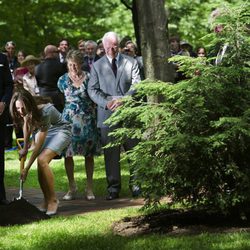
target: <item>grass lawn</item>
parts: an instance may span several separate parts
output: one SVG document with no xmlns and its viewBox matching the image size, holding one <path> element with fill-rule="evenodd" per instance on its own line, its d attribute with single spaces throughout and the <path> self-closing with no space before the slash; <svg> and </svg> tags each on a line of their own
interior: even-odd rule
<svg viewBox="0 0 250 250">
<path fill-rule="evenodd" d="M 0 227 L 0 250 L 10 249 L 11 250 L 20 249 L 24 250 L 29 249 L 58 249 L 62 250 L 87 249 L 120 249 L 134 249 L 138 250 L 143 249 L 195 249 L 199 250 L 208 249 L 221 250 L 241 249 L 250 250 L 250 233 L 244 233 L 210 234 L 206 233 L 194 236 L 177 236 L 153 235 L 130 237 L 123 237 L 113 235 L 111 227 L 112 223 L 126 216 L 134 216 L 143 213 L 136 208 L 123 208 L 121 209 L 112 209 L 104 211 L 87 213 L 81 216 L 60 217 L 58 216 L 47 221 L 43 221 L 21 226 L 4 227 Z M 6 187 L 18 187 L 19 183 L 19 163 L 16 152 L 9 152 L 5 154 L 6 160 L 6 175 L 5 179 Z M 97 157 L 96 162 L 94 178 L 94 190 L 96 195 L 105 197 L 106 193 L 106 183 L 103 159 L 102 157 Z M 56 190 L 61 191 L 67 191 L 67 181 L 62 160 L 54 160 L 52 166 L 56 180 Z M 76 157 L 76 165 L 75 170 L 78 187 L 83 193 L 85 182 L 85 174 L 82 157 Z M 30 171 L 28 178 L 25 184 L 25 189 L 29 188 L 39 188 L 37 181 L 36 168 L 34 164 Z M 126 164 L 123 164 L 122 169 L 123 180 L 121 196 L 125 197 L 130 195 L 128 187 L 128 168 Z"/>
</svg>

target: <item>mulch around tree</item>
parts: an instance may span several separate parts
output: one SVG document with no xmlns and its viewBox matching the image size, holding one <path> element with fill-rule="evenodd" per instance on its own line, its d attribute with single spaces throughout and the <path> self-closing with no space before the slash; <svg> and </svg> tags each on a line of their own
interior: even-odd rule
<svg viewBox="0 0 250 250">
<path fill-rule="evenodd" d="M 42 212 L 36 207 L 23 198 L 19 199 L 21 200 L 15 200 L 11 202 L 7 205 L 0 205 L 0 226 L 7 226 L 20 225 L 29 223 L 42 220 L 48 219 L 51 217 Z"/>
<path fill-rule="evenodd" d="M 235 214 L 227 215 L 221 213 L 204 210 L 164 210 L 164 211 L 153 213 L 152 214 L 135 217 L 127 217 L 113 224 L 113 230 L 114 234 L 122 236 L 126 236 L 143 235 L 155 233 L 159 234 L 172 235 L 187 235 L 198 234 L 206 232 L 213 233 L 229 232 L 244 231 L 250 232 L 250 212 L 241 216 Z"/>
</svg>

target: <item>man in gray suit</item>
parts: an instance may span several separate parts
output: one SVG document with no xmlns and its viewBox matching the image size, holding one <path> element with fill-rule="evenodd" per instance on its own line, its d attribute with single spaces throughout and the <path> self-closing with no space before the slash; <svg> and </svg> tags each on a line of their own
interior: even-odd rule
<svg viewBox="0 0 250 250">
<path fill-rule="evenodd" d="M 97 125 L 101 130 L 101 135 L 102 145 L 104 146 L 112 141 L 112 137 L 108 136 L 108 133 L 111 132 L 114 128 L 109 127 L 104 123 L 111 115 L 121 103 L 122 96 L 133 94 L 133 90 L 132 85 L 140 81 L 140 75 L 137 61 L 130 57 L 119 53 L 118 48 L 119 42 L 117 34 L 113 32 L 107 32 L 102 39 L 105 52 L 105 56 L 104 56 L 93 64 L 90 79 L 88 85 L 88 92 L 90 97 L 98 106 Z M 104 156 L 107 180 L 108 184 L 108 195 L 106 199 L 110 200 L 118 198 L 121 187 L 120 158 L 120 147 L 111 147 L 113 148 L 104 149 Z M 125 151 L 129 150 L 136 145 L 136 141 L 132 139 L 128 139 L 123 145 Z M 134 188 L 131 181 L 131 189 L 133 196 L 137 196 L 139 191 L 137 187 Z M 133 175 L 132 170 L 131 172 L 131 178 Z"/>
</svg>

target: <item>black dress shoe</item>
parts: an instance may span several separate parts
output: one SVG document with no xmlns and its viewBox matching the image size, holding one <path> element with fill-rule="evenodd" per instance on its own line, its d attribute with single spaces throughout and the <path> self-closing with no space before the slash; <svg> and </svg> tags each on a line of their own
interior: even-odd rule
<svg viewBox="0 0 250 250">
<path fill-rule="evenodd" d="M 8 205 L 9 203 L 9 201 L 5 199 L 4 200 L 0 200 L 0 205 Z"/>
<path fill-rule="evenodd" d="M 106 200 L 111 200 L 119 198 L 119 194 L 116 192 L 111 192 L 111 194 L 110 192 L 106 198 Z"/>
</svg>

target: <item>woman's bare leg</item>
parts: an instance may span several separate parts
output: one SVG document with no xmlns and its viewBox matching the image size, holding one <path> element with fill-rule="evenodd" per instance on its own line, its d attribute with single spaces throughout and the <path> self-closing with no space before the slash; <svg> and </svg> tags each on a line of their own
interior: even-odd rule
<svg viewBox="0 0 250 250">
<path fill-rule="evenodd" d="M 65 200 L 70 200 L 74 199 L 77 191 L 77 188 L 76 183 L 74 177 L 74 162 L 73 157 L 66 157 L 64 161 L 66 173 L 67 175 L 69 186 L 69 190 L 65 195 L 63 198 Z"/>
<path fill-rule="evenodd" d="M 42 188 L 46 185 L 43 182 L 42 172 L 41 171 L 39 167 L 37 167 L 38 175 L 38 180 L 42 191 L 44 196 L 44 200 L 42 204 L 38 207 L 39 209 L 40 210 L 44 212 L 48 211 L 47 210 L 47 206 L 48 207 L 47 201 L 49 197 L 47 197 L 46 190 L 47 189 Z"/>
<path fill-rule="evenodd" d="M 55 214 L 57 210 L 58 206 L 58 202 L 54 188 L 54 176 L 52 171 L 49 166 L 49 164 L 51 161 L 57 154 L 53 151 L 49 149 L 44 149 L 40 154 L 38 158 L 37 157 L 38 166 L 39 180 L 44 196 L 44 200 L 47 205 L 47 213 L 53 212 L 51 214 Z"/>
<path fill-rule="evenodd" d="M 85 157 L 85 165 L 87 181 L 86 190 L 86 198 L 89 200 L 95 199 L 95 197 L 93 193 L 93 180 L 94 164 L 94 160 L 93 156 L 89 156 Z"/>
<path fill-rule="evenodd" d="M 70 190 L 74 190 L 76 189 L 76 185 L 74 177 L 74 162 L 73 157 L 67 157 L 67 159 L 66 157 L 64 161 L 65 165 L 65 168 L 69 184 L 69 188 Z"/>
</svg>

